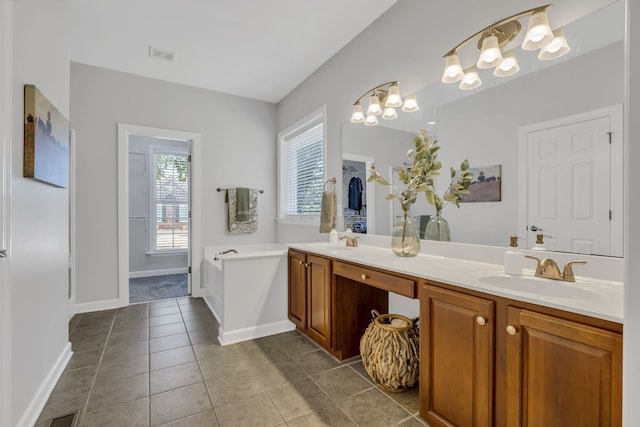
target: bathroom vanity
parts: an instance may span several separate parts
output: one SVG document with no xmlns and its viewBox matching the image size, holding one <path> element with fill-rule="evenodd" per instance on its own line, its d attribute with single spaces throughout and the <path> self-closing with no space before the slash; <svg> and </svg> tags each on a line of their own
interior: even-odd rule
<svg viewBox="0 0 640 427">
<path fill-rule="evenodd" d="M 432 426 L 621 426 L 622 360 L 622 285 L 615 281 L 579 279 L 575 284 L 533 277 L 533 271 L 526 271 L 524 276 L 512 277 L 502 274 L 500 265 L 421 254 L 414 258 L 398 258 L 389 249 L 365 246 L 354 248 L 325 243 L 290 244 L 289 257 L 289 317 L 298 328 L 341 360 L 359 355 L 359 340 L 371 319 L 370 311 L 388 312 L 388 291 L 420 300 L 420 415 Z"/>
</svg>

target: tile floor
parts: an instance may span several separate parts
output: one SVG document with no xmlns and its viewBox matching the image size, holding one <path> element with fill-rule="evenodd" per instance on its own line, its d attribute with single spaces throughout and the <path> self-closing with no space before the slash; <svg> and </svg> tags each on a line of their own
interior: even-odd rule
<svg viewBox="0 0 640 427">
<path fill-rule="evenodd" d="M 50 426 L 51 419 L 79 410 L 79 426 L 184 426 L 259 427 L 368 426 L 426 426 L 418 417 L 418 388 L 404 393 L 384 393 L 372 385 L 359 359 L 340 363 L 302 334 L 296 331 L 222 347 L 217 341 L 218 324 L 202 300 L 187 297 L 134 305 L 121 309 L 82 314 L 74 317 L 70 323 L 70 337 L 74 355 L 55 388 L 35 427 Z"/>
</svg>

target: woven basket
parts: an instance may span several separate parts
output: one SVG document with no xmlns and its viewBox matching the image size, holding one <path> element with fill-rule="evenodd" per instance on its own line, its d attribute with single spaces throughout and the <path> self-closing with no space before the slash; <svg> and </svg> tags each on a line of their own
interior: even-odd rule
<svg viewBox="0 0 640 427">
<path fill-rule="evenodd" d="M 403 392 L 413 387 L 418 380 L 419 370 L 419 332 L 416 324 L 418 319 L 410 319 L 404 316 L 396 314 L 386 314 L 380 315 L 376 310 L 372 310 L 373 320 L 366 330 L 360 341 L 360 351 L 363 364 L 367 372 L 379 388 L 388 392 Z"/>
</svg>

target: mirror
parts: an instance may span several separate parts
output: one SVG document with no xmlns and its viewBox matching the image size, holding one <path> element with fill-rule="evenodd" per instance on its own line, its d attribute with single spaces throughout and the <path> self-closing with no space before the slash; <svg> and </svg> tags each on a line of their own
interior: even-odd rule
<svg viewBox="0 0 640 427">
<path fill-rule="evenodd" d="M 536 52 L 516 49 L 521 70 L 517 75 L 505 78 L 494 77 L 489 70 L 481 70 L 482 86 L 472 91 L 462 91 L 454 84 L 433 83 L 416 93 L 421 110 L 416 113 L 399 113 L 398 120 L 382 121 L 379 126 L 371 127 L 345 122 L 342 135 L 343 153 L 369 156 L 375 159 L 376 167 L 387 179 L 395 177 L 391 170 L 407 160 L 406 154 L 419 128 L 425 128 L 438 139 L 441 147 L 438 155 L 445 172 L 450 166 L 457 167 L 466 157 L 473 168 L 501 165 L 501 200 L 497 202 L 461 203 L 459 209 L 450 205 L 444 208 L 443 215 L 450 224 L 453 242 L 506 246 L 510 235 L 527 236 L 524 226 L 529 225 L 519 219 L 527 205 L 527 185 L 521 186 L 521 171 L 527 169 L 526 156 L 524 166 L 520 157 L 522 132 L 532 126 L 613 106 L 620 106 L 624 101 L 624 2 L 618 1 L 563 26 L 571 48 L 571 53 L 551 61 L 539 61 Z M 376 235 L 390 235 L 392 217 L 400 208 L 384 198 L 388 190 L 378 184 L 375 188 L 376 204 L 367 206 L 369 212 L 374 212 Z M 427 215 L 435 212 L 422 195 L 412 209 L 412 216 Z M 446 172 L 438 183 L 438 193 L 443 194 L 449 182 Z M 530 240 L 520 247 L 531 247 L 535 242 Z M 622 129 L 616 129 L 614 133 L 620 132 L 619 141 L 622 146 Z M 598 251 L 594 254 L 608 255 L 612 254 Z"/>
</svg>

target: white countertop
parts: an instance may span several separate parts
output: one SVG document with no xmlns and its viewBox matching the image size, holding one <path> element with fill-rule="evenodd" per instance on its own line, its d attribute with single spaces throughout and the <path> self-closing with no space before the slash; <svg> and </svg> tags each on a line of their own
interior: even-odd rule
<svg viewBox="0 0 640 427">
<path fill-rule="evenodd" d="M 388 248 L 364 245 L 354 248 L 345 246 L 343 242 L 336 244 L 323 242 L 289 244 L 290 248 L 318 254 L 363 265 L 449 284 L 463 288 L 498 296 L 572 312 L 619 323 L 623 323 L 623 284 L 619 282 L 587 278 L 576 275 L 576 283 L 571 283 L 534 277 L 534 270 L 524 270 L 523 276 L 509 276 L 504 274 L 502 265 L 432 255 L 421 253 L 414 257 L 398 257 Z"/>
</svg>

